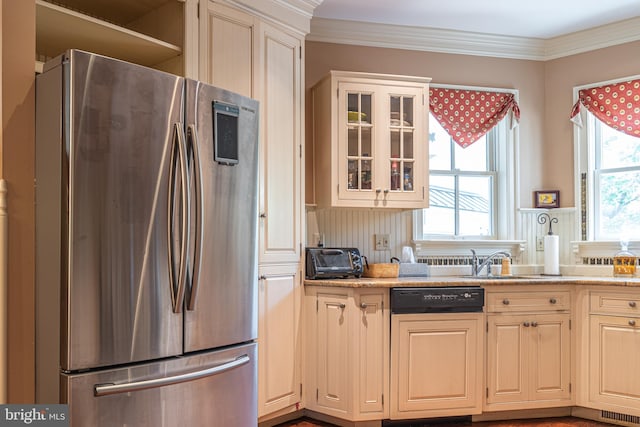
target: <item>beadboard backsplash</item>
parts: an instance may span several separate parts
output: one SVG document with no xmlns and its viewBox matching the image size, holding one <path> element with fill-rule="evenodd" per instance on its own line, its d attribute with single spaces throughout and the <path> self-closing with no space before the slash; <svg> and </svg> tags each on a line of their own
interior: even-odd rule
<svg viewBox="0 0 640 427">
<path fill-rule="evenodd" d="M 400 258 L 403 246 L 412 246 L 413 211 L 329 208 L 320 209 L 307 207 L 307 246 L 317 246 L 319 236 L 325 247 L 356 247 L 372 262 L 388 262 L 392 256 Z M 572 208 L 548 209 L 519 209 L 518 219 L 520 223 L 517 240 L 525 240 L 524 250 L 519 260 L 520 264 L 541 265 L 544 261 L 544 252 L 536 250 L 536 238 L 542 238 L 548 233 L 548 224 L 539 224 L 537 218 L 540 213 L 548 213 L 551 218 L 558 218 L 558 223 L 553 223 L 553 232 L 560 236 L 560 265 L 568 265 L 575 262 L 571 242 L 577 239 L 576 232 L 576 210 Z M 390 250 L 386 251 L 375 251 L 374 234 L 388 234 Z M 454 266 L 459 256 L 452 254 L 451 261 Z M 442 265 L 451 265 L 446 259 Z M 446 258 L 447 254 L 441 256 Z"/>
<path fill-rule="evenodd" d="M 412 211 L 357 209 L 328 208 L 324 209 L 307 208 L 307 246 L 317 246 L 317 234 L 324 238 L 324 247 L 355 247 L 373 263 L 388 262 L 392 256 L 400 258 L 403 246 L 410 246 L 412 241 L 412 226 L 413 216 Z M 375 251 L 374 234 L 389 234 L 389 251 Z"/>
</svg>

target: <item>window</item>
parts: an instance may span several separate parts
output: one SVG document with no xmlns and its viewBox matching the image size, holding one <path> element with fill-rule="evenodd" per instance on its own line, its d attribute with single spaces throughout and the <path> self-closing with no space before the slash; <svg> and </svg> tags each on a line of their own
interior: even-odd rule
<svg viewBox="0 0 640 427">
<path fill-rule="evenodd" d="M 508 114 L 480 140 L 464 148 L 455 143 L 434 117 L 430 114 L 429 123 L 429 165 L 430 173 L 429 180 L 430 208 L 414 210 L 414 239 L 419 247 L 421 241 L 449 241 L 458 248 L 475 245 L 472 241 L 485 240 L 500 240 L 504 241 L 515 238 L 516 221 L 517 155 L 517 141 L 518 127 L 510 126 L 514 118 Z M 518 92 L 514 90 L 473 87 L 447 86 L 432 84 L 433 88 L 445 88 L 506 93 L 512 93 L 517 103 Z M 464 239 L 466 245 L 455 241 Z"/>
<path fill-rule="evenodd" d="M 431 115 L 430 119 L 429 152 L 430 183 L 429 188 L 430 207 L 423 212 L 423 234 L 435 237 L 468 237 L 495 238 L 495 201 L 496 191 L 495 128 L 470 146 L 463 148 L 456 143 L 435 119 Z"/>
<path fill-rule="evenodd" d="M 622 238 L 636 240 L 640 239 L 640 138 L 624 134 L 606 125 L 589 113 L 587 113 L 587 133 L 588 153 L 591 158 L 589 171 L 591 187 L 590 226 L 592 232 L 593 240 L 616 240 Z"/>
</svg>

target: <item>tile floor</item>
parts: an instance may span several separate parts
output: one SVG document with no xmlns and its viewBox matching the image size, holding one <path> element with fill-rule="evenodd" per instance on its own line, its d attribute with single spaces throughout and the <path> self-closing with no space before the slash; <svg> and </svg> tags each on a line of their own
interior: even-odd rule
<svg viewBox="0 0 640 427">
<path fill-rule="evenodd" d="M 454 427 L 483 427 L 487 426 L 498 427 L 610 427 L 613 425 L 576 418 L 566 417 L 561 418 L 556 418 L 529 420 L 514 420 L 506 421 L 478 422 L 474 423 L 468 422 L 436 423 L 404 424 L 403 427 L 435 427 L 439 426 Z M 282 424 L 277 427 L 333 427 L 333 425 L 309 419 L 308 417 Z"/>
</svg>

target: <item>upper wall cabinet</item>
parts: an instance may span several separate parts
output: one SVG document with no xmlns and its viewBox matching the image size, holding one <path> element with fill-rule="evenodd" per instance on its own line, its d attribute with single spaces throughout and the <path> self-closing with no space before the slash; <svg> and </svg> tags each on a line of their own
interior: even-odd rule
<svg viewBox="0 0 640 427">
<path fill-rule="evenodd" d="M 197 19 L 195 6 L 191 6 L 192 0 L 148 0 L 144 1 L 118 0 L 58 0 L 54 3 L 41 0 L 36 0 L 36 60 L 45 61 L 59 55 L 68 49 L 80 49 L 171 72 L 180 75 L 185 75 L 185 65 L 182 58 L 185 36 L 185 16 L 188 9 L 193 8 L 193 18 Z"/>
<path fill-rule="evenodd" d="M 332 71 L 312 89 L 314 141 L 314 175 L 316 202 L 320 207 L 365 207 L 414 209 L 428 207 L 428 92 L 429 78 Z"/>
</svg>

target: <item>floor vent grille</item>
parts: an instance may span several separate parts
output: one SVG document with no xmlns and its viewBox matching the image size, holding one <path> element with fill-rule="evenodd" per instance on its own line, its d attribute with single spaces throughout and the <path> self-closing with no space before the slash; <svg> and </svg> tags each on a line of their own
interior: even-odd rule
<svg viewBox="0 0 640 427">
<path fill-rule="evenodd" d="M 601 417 L 604 419 L 619 421 L 632 424 L 640 425 L 640 416 L 634 416 L 610 411 L 606 411 L 602 410 L 601 413 Z"/>
</svg>

